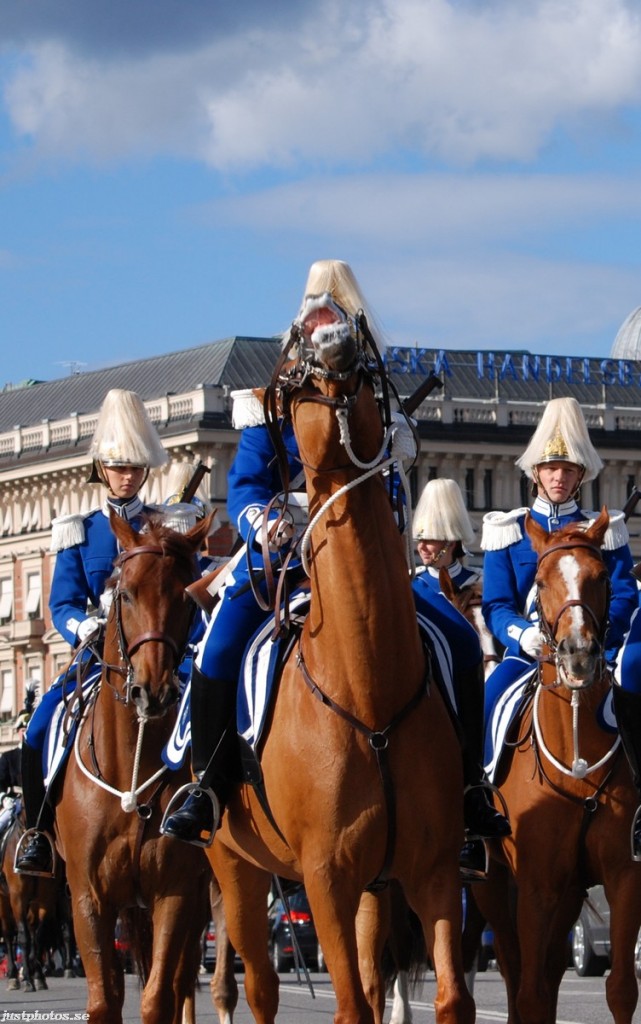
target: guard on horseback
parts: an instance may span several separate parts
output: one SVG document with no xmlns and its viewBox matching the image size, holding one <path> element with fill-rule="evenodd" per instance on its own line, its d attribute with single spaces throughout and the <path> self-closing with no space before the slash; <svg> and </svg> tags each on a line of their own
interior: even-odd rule
<svg viewBox="0 0 641 1024">
<path fill-rule="evenodd" d="M 423 565 L 416 573 L 413 589 L 419 623 L 428 635 L 435 669 L 443 675 L 451 671 L 456 710 L 463 735 L 462 746 L 465 790 L 464 805 L 466 840 L 460 858 L 461 868 L 469 879 L 482 878 L 485 874 L 485 849 L 479 839 L 500 838 L 510 834 L 510 826 L 505 816 L 498 812 L 488 798 L 489 787 L 483 771 L 484 722 L 483 715 L 484 687 L 483 657 L 477 632 L 441 591 L 439 572 L 444 567 L 460 589 L 479 581 L 479 574 L 463 565 L 464 545 L 474 542 L 474 531 L 459 486 L 454 480 L 437 478 L 428 482 L 422 492 L 413 517 L 413 536 Z"/>
<path fill-rule="evenodd" d="M 113 510 L 137 529 L 142 528 L 144 515 L 158 510 L 144 504 L 138 494 L 152 468 L 162 466 L 167 460 L 167 455 L 140 398 L 135 392 L 113 389 L 105 396 L 89 451 L 92 462 L 91 483 L 103 483 L 107 489 L 107 497 L 102 506 L 91 511 L 59 517 L 52 524 L 52 548 L 57 554 L 49 601 L 54 626 L 78 653 L 72 666 L 45 693 L 30 721 L 22 745 L 23 790 L 28 831 L 16 857 L 16 871 L 25 873 L 51 875 L 54 867 L 53 811 L 46 799 L 43 753 L 49 723 L 60 702 L 74 691 L 80 665 L 92 657 L 91 646 L 99 643 L 108 612 L 110 593 L 105 594 L 105 584 L 112 574 L 119 547 L 109 524 L 109 512 Z M 89 615 L 88 604 L 98 611 Z"/>
<path fill-rule="evenodd" d="M 228 476 L 228 513 L 245 545 L 226 580 L 195 659 L 191 681 L 191 719 L 192 769 L 198 780 L 181 807 L 170 812 L 163 823 L 162 833 L 198 845 L 210 845 L 231 791 L 239 779 L 236 709 L 238 679 L 244 650 L 251 635 L 272 614 L 257 602 L 249 576 L 259 570 L 266 551 L 276 574 L 296 536 L 296 523 L 282 520 L 270 503 L 284 489 L 271 438 L 264 420 L 262 404 L 251 392 L 242 392 L 234 403 L 233 424 L 242 430 L 237 453 Z M 298 322 L 303 333 L 311 335 L 319 326 L 344 323 L 367 305 L 349 265 L 340 261 L 324 260 L 311 265 Z M 287 459 L 291 491 L 304 491 L 302 466 L 291 423 L 284 423 L 282 435 Z M 289 347 L 289 331 L 284 337 L 284 348 Z M 260 586 L 263 599 L 266 593 L 264 579 Z"/>
<path fill-rule="evenodd" d="M 482 546 L 485 552 L 483 598 L 483 614 L 492 633 L 506 646 L 506 656 L 487 681 L 485 703 L 486 735 L 486 765 L 495 764 L 498 753 L 489 741 L 500 738 L 492 725 L 504 699 L 533 671 L 545 641 L 534 600 L 537 556 L 523 527 L 526 512 L 549 533 L 572 522 L 585 522 L 587 527 L 599 514 L 580 508 L 578 501 L 581 485 L 597 478 L 603 464 L 590 440 L 582 411 L 575 398 L 565 397 L 550 401 L 530 442 L 517 464 L 532 482 L 533 506 L 506 512 L 491 512 L 484 516 Z M 609 527 L 604 539 L 602 553 L 611 581 L 609 624 L 605 642 L 607 663 L 614 669 L 614 705 L 622 742 L 631 767 L 635 786 L 641 795 L 641 625 L 636 585 L 631 572 L 633 565 L 624 513 L 609 509 Z M 634 859 L 641 859 L 641 807 L 632 825 L 632 850 Z"/>
</svg>

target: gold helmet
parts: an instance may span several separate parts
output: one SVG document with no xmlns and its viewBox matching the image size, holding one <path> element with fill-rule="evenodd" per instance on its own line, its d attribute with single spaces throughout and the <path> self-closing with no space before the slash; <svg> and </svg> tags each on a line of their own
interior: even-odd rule
<svg viewBox="0 0 641 1024">
<path fill-rule="evenodd" d="M 536 467 L 551 462 L 567 462 L 575 465 L 583 470 L 582 481 L 589 481 L 595 478 L 602 468 L 603 464 L 592 444 L 582 410 L 578 402 L 572 397 L 552 399 L 547 405 L 538 426 L 522 456 L 515 462 L 531 480 L 536 480 Z"/>
</svg>

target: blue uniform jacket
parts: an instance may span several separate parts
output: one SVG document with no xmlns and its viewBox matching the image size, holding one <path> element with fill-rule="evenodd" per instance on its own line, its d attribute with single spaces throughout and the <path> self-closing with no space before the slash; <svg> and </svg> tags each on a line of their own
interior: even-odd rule
<svg viewBox="0 0 641 1024">
<path fill-rule="evenodd" d="M 228 495 L 227 506 L 230 518 L 245 541 L 254 540 L 262 522 L 262 515 L 267 505 L 283 488 L 270 435 L 265 424 L 245 428 L 241 434 L 236 456 L 228 475 Z M 283 426 L 282 434 L 287 453 L 291 484 L 300 474 L 302 469 L 297 444 L 291 424 L 287 423 Z M 277 518 L 275 511 L 272 518 Z"/>
<path fill-rule="evenodd" d="M 524 528 L 525 508 L 506 514 L 491 514 L 485 517 L 483 538 L 484 556 L 483 614 L 490 630 L 505 646 L 508 654 L 521 656 L 519 640 L 523 630 L 531 626 L 535 595 L 534 586 L 537 558 Z M 612 512 L 611 523 L 602 552 L 611 579 L 612 589 L 607 657 L 613 660 L 629 628 L 632 614 L 638 603 L 636 583 L 631 573 L 633 563 L 622 514 Z M 533 518 L 550 533 L 572 522 L 586 521 L 590 518 L 573 500 L 557 507 L 537 496 L 530 512 Z"/>
<path fill-rule="evenodd" d="M 447 568 L 451 578 L 458 588 L 462 589 L 477 582 L 480 578 L 480 574 L 474 570 L 467 567 L 457 561 Z M 440 592 L 439 571 L 429 567 L 422 567 L 418 566 L 416 573 L 415 581 L 420 581 L 436 593 Z"/>
<path fill-rule="evenodd" d="M 81 622 L 88 618 L 87 607 L 88 601 L 97 609 L 107 581 L 113 571 L 114 561 L 118 554 L 117 540 L 111 530 L 108 515 L 108 506 L 93 511 L 83 518 L 84 539 L 61 550 L 57 554 L 49 601 L 49 605 L 54 626 L 70 645 L 76 646 L 78 642 L 77 631 Z M 152 513 L 152 509 L 144 507 L 140 499 L 136 498 L 130 502 L 132 516 L 126 516 L 134 528 L 139 529 L 142 524 L 141 515 L 144 511 Z"/>
</svg>

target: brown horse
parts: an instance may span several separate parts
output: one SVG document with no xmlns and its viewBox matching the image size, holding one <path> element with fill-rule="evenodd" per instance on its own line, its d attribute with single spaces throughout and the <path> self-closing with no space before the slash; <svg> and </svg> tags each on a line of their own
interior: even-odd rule
<svg viewBox="0 0 641 1024">
<path fill-rule="evenodd" d="M 208 531 L 210 522 L 205 519 L 183 535 L 151 521 L 148 532 L 136 533 L 126 521 L 112 515 L 110 523 L 123 553 L 117 558 L 113 602 L 106 628 L 101 683 L 79 729 L 56 800 L 57 849 L 66 862 L 77 941 L 87 978 L 89 1020 L 94 1024 L 121 1023 L 124 986 L 122 967 L 114 951 L 114 931 L 118 914 L 124 919 L 144 984 L 141 1000 L 141 1020 L 146 1024 L 178 1024 L 186 998 L 192 996 L 200 958 L 200 936 L 206 922 L 210 868 L 201 850 L 159 836 L 159 824 L 171 794 L 189 779 L 188 771 L 167 774 L 160 755 L 172 729 L 180 689 L 176 670 L 187 642 L 192 607 L 183 590 L 197 575 L 195 556 Z"/>
<path fill-rule="evenodd" d="M 486 680 L 497 665 L 501 660 L 502 656 L 499 643 L 489 630 L 482 613 L 482 581 L 478 580 L 465 587 L 458 587 L 445 567 L 439 571 L 439 582 L 441 591 L 461 613 L 473 627 L 478 634 L 483 654 L 484 672 Z"/>
<path fill-rule="evenodd" d="M 62 882 L 62 865 L 58 866 L 57 877 L 38 877 L 16 873 L 14 869 L 14 858 L 21 835 L 25 832 L 24 815 L 24 812 L 10 824 L 3 851 L 2 866 L 2 875 L 5 882 L 9 914 L 7 925 L 10 932 L 12 924 L 22 951 L 22 982 L 15 961 L 11 968 L 11 988 L 22 988 L 29 993 L 48 988 L 43 963 L 45 949 L 43 939 L 45 926 L 55 924 L 59 889 Z"/>
<path fill-rule="evenodd" d="M 309 566 L 312 604 L 299 641 L 286 663 L 261 750 L 262 775 L 272 821 L 253 787 L 242 785 L 233 795 L 209 855 L 222 890 L 230 938 L 246 964 L 245 987 L 250 1007 L 258 1024 L 273 1024 L 278 1006 L 278 980 L 269 960 L 266 938 L 266 905 L 271 873 L 303 881 L 338 1002 L 335 1020 L 341 1024 L 370 1024 L 381 1019 L 385 997 L 376 952 L 358 948 L 355 922 L 363 891 L 382 877 L 398 878 L 411 907 L 418 913 L 437 973 L 436 1020 L 439 1024 L 471 1024 L 475 1006 L 465 986 L 460 953 L 461 908 L 458 857 L 463 838 L 461 758 L 454 729 L 436 686 L 431 686 L 418 630 L 404 548 L 380 471 L 385 467 L 385 434 L 371 381 L 361 357 L 352 362 L 353 340 L 346 340 L 335 351 L 302 356 L 280 382 L 279 388 L 293 425 L 305 473 L 312 520 L 302 546 L 303 562 Z"/>
<path fill-rule="evenodd" d="M 637 999 L 633 952 L 641 921 L 641 865 L 630 860 L 630 827 L 637 801 L 628 767 L 616 736 L 601 729 L 596 715 L 612 684 L 603 658 L 609 600 L 609 580 L 600 549 L 609 521 L 605 508 L 588 530 L 573 524 L 550 535 L 527 516 L 525 528 L 538 555 L 536 582 L 541 624 L 547 643 L 531 705 L 510 748 L 500 788 L 508 806 L 514 834 L 501 842 L 500 863 L 492 863 L 490 881 L 475 887 L 475 898 L 493 926 L 499 961 L 507 986 L 510 1024 L 554 1024 L 558 991 L 567 962 L 567 936 L 580 911 L 586 887 L 602 882 L 611 908 L 611 971 L 606 983 L 607 1002 L 616 1024 L 631 1024 Z M 511 913 L 510 881 L 516 888 L 516 914 Z"/>
</svg>

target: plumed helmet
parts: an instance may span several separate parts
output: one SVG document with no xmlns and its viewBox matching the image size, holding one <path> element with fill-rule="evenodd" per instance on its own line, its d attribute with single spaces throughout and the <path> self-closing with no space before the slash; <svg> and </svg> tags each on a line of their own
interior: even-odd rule
<svg viewBox="0 0 641 1024">
<path fill-rule="evenodd" d="M 347 262 L 333 259 L 316 260 L 310 267 L 297 320 L 303 318 L 311 300 L 323 298 L 327 301 L 335 303 L 348 317 L 354 318 L 361 309 L 364 313 L 370 329 L 380 350 L 385 347 L 382 331 L 373 312 L 367 304 L 353 271 Z M 285 349 L 290 341 L 290 330 L 284 334 Z"/>
<path fill-rule="evenodd" d="M 516 463 L 530 479 L 534 480 L 535 467 L 551 462 L 569 462 L 584 469 L 583 481 L 589 481 L 595 478 L 602 468 L 603 464 L 591 442 L 581 407 L 573 397 L 564 397 L 551 400 L 546 406 L 544 413 L 525 451 Z"/>
<path fill-rule="evenodd" d="M 474 529 L 464 504 L 462 493 L 455 480 L 444 478 L 435 478 L 426 484 L 419 499 L 413 518 L 413 536 L 415 540 L 458 541 L 470 545 L 474 540 Z"/>
<path fill-rule="evenodd" d="M 89 482 L 97 482 L 102 479 L 98 466 L 127 465 L 149 469 L 159 467 L 167 461 L 167 454 L 138 394 L 132 391 L 112 389 L 105 396 L 89 450 L 89 454 L 93 462 L 93 471 Z"/>
</svg>

